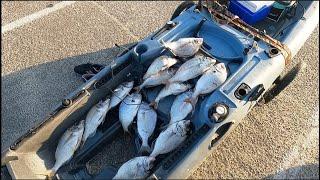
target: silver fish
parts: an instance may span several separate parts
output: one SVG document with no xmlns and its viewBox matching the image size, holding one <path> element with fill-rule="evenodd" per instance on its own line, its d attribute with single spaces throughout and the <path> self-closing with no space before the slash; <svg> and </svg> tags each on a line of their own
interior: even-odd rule
<svg viewBox="0 0 320 180">
<path fill-rule="evenodd" d="M 208 70 L 211 64 L 215 64 L 216 60 L 209 57 L 207 57 L 200 55 L 198 55 L 193 58 L 187 61 L 181 65 L 175 74 L 172 78 L 168 80 L 169 83 L 178 82 L 183 82 L 194 78 L 202 74 L 207 70 Z"/>
<path fill-rule="evenodd" d="M 227 77 L 227 70 L 224 64 L 225 63 L 218 63 L 210 68 L 209 70 L 205 72 L 197 82 L 193 93 L 191 98 L 186 100 L 186 102 L 190 102 L 191 104 L 195 105 L 196 100 L 200 94 L 201 95 L 207 94 L 212 92 L 226 81 Z"/>
<path fill-rule="evenodd" d="M 160 71 L 158 74 L 150 76 L 149 78 L 145 79 L 143 83 L 139 86 L 135 88 L 138 91 L 145 87 L 152 87 L 163 84 L 167 83 L 168 80 L 173 77 L 173 76 L 176 71 L 176 69 L 172 69 L 167 69 L 163 71 Z"/>
<path fill-rule="evenodd" d="M 82 139 L 82 146 L 83 146 L 88 138 L 94 136 L 99 125 L 103 123 L 105 119 L 107 113 L 110 108 L 109 107 L 110 103 L 110 99 L 106 99 L 105 101 L 101 101 L 97 104 L 92 107 L 89 111 L 86 117 L 85 122 L 85 128 L 84 133 Z"/>
<path fill-rule="evenodd" d="M 143 79 L 145 79 L 149 78 L 149 77 L 167 69 L 178 62 L 178 60 L 174 58 L 167 56 L 161 56 L 157 58 L 153 61 L 153 62 L 149 67 L 146 73 L 143 77 Z"/>
<path fill-rule="evenodd" d="M 53 177 L 60 167 L 70 160 L 73 156 L 78 147 L 79 147 L 84 130 L 84 120 L 81 120 L 78 125 L 75 125 L 70 128 L 63 134 L 58 143 L 55 153 L 55 161 L 56 159 L 54 166 L 44 174 L 42 174 L 50 177 L 48 178 Z"/>
<path fill-rule="evenodd" d="M 177 95 L 191 88 L 191 86 L 192 85 L 188 84 L 178 82 L 176 83 L 171 83 L 167 85 L 163 88 L 162 89 L 157 96 L 154 102 L 151 103 L 152 106 L 154 106 L 154 108 L 157 108 L 159 101 L 164 98 L 171 95 Z"/>
<path fill-rule="evenodd" d="M 137 113 L 142 100 L 142 98 L 141 94 L 137 93 L 133 93 L 133 94 L 127 96 L 121 103 L 119 109 L 119 119 L 125 132 L 128 132 L 128 127 L 130 126 L 134 119 Z"/>
<path fill-rule="evenodd" d="M 111 98 L 110 105 L 110 109 L 118 105 L 129 93 L 133 87 L 134 83 L 135 82 L 131 81 L 129 82 L 125 82 L 121 84 L 114 90 L 113 89 L 114 93 L 113 96 Z"/>
<path fill-rule="evenodd" d="M 142 144 L 139 152 L 150 152 L 151 150 L 150 145 L 149 147 L 148 141 L 149 137 L 153 134 L 157 121 L 157 114 L 154 109 L 151 108 L 147 103 L 143 102 L 142 102 L 139 108 L 137 116 L 137 127 L 140 138 L 141 136 Z"/>
<path fill-rule="evenodd" d="M 203 43 L 203 38 L 181 38 L 177 41 L 172 42 L 168 42 L 166 43 L 162 41 L 163 44 L 165 48 L 169 49 L 174 55 L 180 57 L 185 58 L 193 56 L 200 48 Z"/>
<path fill-rule="evenodd" d="M 150 155 L 150 157 L 155 157 L 161 154 L 165 154 L 169 152 L 170 152 L 176 148 L 186 139 L 187 135 L 187 131 L 189 130 L 189 126 L 191 122 L 190 120 L 183 120 L 170 125 L 169 125 L 167 129 L 160 133 L 160 134 L 156 140 L 153 151 Z"/>
<path fill-rule="evenodd" d="M 140 157 L 136 157 L 130 160 L 125 163 L 119 168 L 117 174 L 112 178 L 115 179 L 144 179 L 148 176 L 149 172 L 149 170 L 153 167 L 153 163 L 155 160 L 155 158 L 154 157 L 142 156 Z"/>
<path fill-rule="evenodd" d="M 170 114 L 170 124 L 174 123 L 180 120 L 182 120 L 187 117 L 187 116 L 194 108 L 191 103 L 187 102 L 186 101 L 186 100 L 191 98 L 192 94 L 192 92 L 190 91 L 183 93 L 177 96 L 174 101 L 171 107 Z"/>
</svg>

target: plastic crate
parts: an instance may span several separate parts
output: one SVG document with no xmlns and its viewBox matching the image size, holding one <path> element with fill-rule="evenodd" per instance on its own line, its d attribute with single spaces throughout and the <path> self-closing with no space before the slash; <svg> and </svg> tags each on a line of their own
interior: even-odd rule
<svg viewBox="0 0 320 180">
<path fill-rule="evenodd" d="M 258 11 L 254 12 L 251 11 L 246 7 L 239 2 L 235 0 L 230 0 L 229 9 L 229 11 L 238 16 L 244 21 L 249 24 L 252 25 L 253 25 L 259 21 L 260 21 L 266 18 L 268 15 L 272 7 L 273 6 L 269 6 L 265 5 L 261 7 Z"/>
</svg>

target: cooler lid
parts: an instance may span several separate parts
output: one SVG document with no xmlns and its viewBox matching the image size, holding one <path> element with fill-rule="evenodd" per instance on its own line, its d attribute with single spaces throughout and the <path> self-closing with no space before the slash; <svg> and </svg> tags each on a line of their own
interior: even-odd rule
<svg viewBox="0 0 320 180">
<path fill-rule="evenodd" d="M 238 1 L 238 3 L 239 3 L 245 7 L 249 10 L 254 13 L 258 11 L 263 7 L 266 6 L 270 6 L 275 2 L 273 1 Z"/>
</svg>

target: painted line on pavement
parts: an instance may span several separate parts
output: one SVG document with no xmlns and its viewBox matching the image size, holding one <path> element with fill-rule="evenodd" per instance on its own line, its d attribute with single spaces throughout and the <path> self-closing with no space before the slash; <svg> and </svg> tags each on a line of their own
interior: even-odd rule
<svg viewBox="0 0 320 180">
<path fill-rule="evenodd" d="M 1 28 L 2 28 L 1 32 L 2 34 L 27 24 L 31 22 L 47 15 L 60 9 L 62 9 L 66 7 L 75 3 L 77 1 L 64 1 L 54 5 L 53 7 L 47 8 L 37 12 L 24 17 L 10 23 L 2 26 Z"/>
<path fill-rule="evenodd" d="M 308 134 L 305 136 L 300 136 L 295 146 L 284 156 L 283 161 L 279 167 L 276 174 L 273 178 L 276 179 L 285 179 L 289 178 L 288 176 L 292 177 L 296 177 L 301 170 L 302 170 L 300 166 L 300 168 L 295 168 L 290 174 L 286 174 L 286 170 L 290 168 L 294 165 L 298 165 L 296 164 L 297 162 L 299 166 L 304 165 L 304 160 L 308 155 L 306 150 L 311 149 L 317 147 L 319 142 L 317 140 L 319 136 L 319 106 L 318 109 L 313 113 L 312 117 L 307 120 L 307 121 L 311 126 L 312 127 L 308 130 Z"/>
<path fill-rule="evenodd" d="M 139 41 L 139 38 L 132 33 L 126 26 L 115 17 L 109 13 L 108 13 L 104 7 L 97 3 L 98 2 L 90 1 L 94 4 L 102 11 L 112 20 L 116 23 L 125 31 L 133 38 L 137 41 Z"/>
</svg>

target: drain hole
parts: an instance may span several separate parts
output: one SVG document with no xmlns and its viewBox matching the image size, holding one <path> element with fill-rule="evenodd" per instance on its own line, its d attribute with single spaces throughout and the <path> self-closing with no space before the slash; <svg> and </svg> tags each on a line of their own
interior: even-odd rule
<svg viewBox="0 0 320 180">
<path fill-rule="evenodd" d="M 240 96 L 242 96 L 246 95 L 246 90 L 244 89 L 239 89 L 239 91 L 238 92 Z"/>
<path fill-rule="evenodd" d="M 278 49 L 274 48 L 270 49 L 270 54 L 273 55 L 277 55 L 279 53 Z"/>
<path fill-rule="evenodd" d="M 251 91 L 251 89 L 247 84 L 243 83 L 237 88 L 237 89 L 234 94 L 237 99 L 242 100 L 243 100 L 246 95 Z"/>
</svg>

